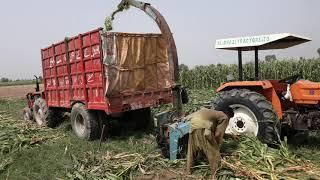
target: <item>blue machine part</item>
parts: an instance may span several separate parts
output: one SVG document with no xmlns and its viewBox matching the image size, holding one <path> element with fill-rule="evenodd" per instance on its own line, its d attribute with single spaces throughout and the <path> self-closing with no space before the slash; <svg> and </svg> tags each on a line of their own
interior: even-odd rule
<svg viewBox="0 0 320 180">
<path fill-rule="evenodd" d="M 180 121 L 182 122 L 177 122 L 172 124 L 168 126 L 169 128 L 169 135 L 170 145 L 169 149 L 170 153 L 170 160 L 176 160 L 177 158 L 178 152 L 182 150 L 178 147 L 178 142 L 180 138 L 181 138 L 185 135 L 189 133 L 190 126 L 189 122 Z"/>
<path fill-rule="evenodd" d="M 169 159 L 172 160 L 176 160 L 178 155 L 181 151 L 183 147 L 179 147 L 179 140 L 189 133 L 190 125 L 188 121 L 188 117 L 184 117 L 176 118 L 175 112 L 171 111 L 165 111 L 156 115 L 154 121 L 155 119 L 155 127 L 157 127 L 161 129 L 160 131 L 160 135 L 161 137 L 167 139 L 164 141 L 168 142 Z M 166 130 L 162 129 L 164 126 Z M 168 134 L 164 133 L 168 131 Z M 169 139 L 169 143 L 167 140 L 168 139 Z"/>
</svg>

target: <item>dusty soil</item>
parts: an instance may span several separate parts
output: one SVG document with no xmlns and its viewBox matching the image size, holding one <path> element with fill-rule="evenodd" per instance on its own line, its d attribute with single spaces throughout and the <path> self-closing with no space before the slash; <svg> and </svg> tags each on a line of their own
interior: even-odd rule
<svg viewBox="0 0 320 180">
<path fill-rule="evenodd" d="M 34 92 L 35 90 L 35 85 L 33 84 L 31 85 L 26 85 L 10 86 L 6 86 L 0 87 L 0 98 L 8 97 L 9 98 L 21 98 L 25 97 L 28 92 Z M 40 85 L 40 89 L 43 89 L 43 85 Z"/>
</svg>

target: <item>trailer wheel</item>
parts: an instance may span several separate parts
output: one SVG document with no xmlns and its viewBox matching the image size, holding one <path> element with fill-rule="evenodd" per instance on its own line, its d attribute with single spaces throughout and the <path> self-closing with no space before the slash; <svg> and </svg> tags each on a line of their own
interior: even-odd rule
<svg viewBox="0 0 320 180">
<path fill-rule="evenodd" d="M 89 140 L 94 140 L 98 138 L 100 134 L 100 130 L 97 115 L 94 111 L 87 110 L 83 104 L 77 103 L 72 107 L 71 114 L 71 124 L 73 131 L 78 138 Z"/>
<path fill-rule="evenodd" d="M 229 124 L 225 132 L 229 134 L 242 135 L 251 135 L 255 136 L 262 142 L 271 145 L 277 144 L 278 140 L 277 132 L 275 131 L 277 128 L 277 116 L 273 108 L 271 103 L 262 95 L 256 92 L 243 89 L 233 89 L 233 90 L 221 92 L 215 100 L 213 105 L 215 109 L 220 110 L 230 107 L 234 110 L 234 117 L 230 119 Z"/>
<path fill-rule="evenodd" d="M 25 121 L 28 121 L 33 120 L 33 116 L 30 108 L 29 107 L 25 107 L 23 110 L 23 117 Z"/>
<path fill-rule="evenodd" d="M 37 98 L 34 103 L 33 110 L 33 115 L 34 119 L 39 126 L 46 126 L 52 128 L 56 127 L 59 123 L 63 121 L 63 112 L 59 111 L 60 110 L 50 109 L 48 108 L 44 99 L 42 98 Z"/>
</svg>

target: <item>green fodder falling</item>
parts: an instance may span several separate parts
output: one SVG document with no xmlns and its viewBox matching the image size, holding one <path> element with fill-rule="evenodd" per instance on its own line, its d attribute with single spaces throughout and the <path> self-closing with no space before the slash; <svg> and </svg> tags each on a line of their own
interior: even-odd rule
<svg viewBox="0 0 320 180">
<path fill-rule="evenodd" d="M 109 31 L 113 30 L 113 26 L 112 19 L 110 17 L 106 17 L 105 20 L 104 24 L 105 26 L 105 31 Z"/>
<path fill-rule="evenodd" d="M 304 79 L 306 79 L 317 82 L 320 82 L 320 59 L 305 59 L 301 58 L 300 60 L 295 60 L 291 59 L 285 60 L 261 61 L 259 65 L 260 79 L 281 79 L 292 75 L 301 73 Z M 201 89 L 216 88 L 220 86 L 220 84 L 226 81 L 227 75 L 233 75 L 234 79 L 238 79 L 238 66 L 234 64 L 229 65 L 225 64 L 219 64 L 215 65 L 211 65 L 203 66 L 197 66 L 190 70 L 185 68 L 180 72 L 180 76 L 182 84 L 192 89 Z M 254 75 L 254 63 L 250 63 L 244 64 L 243 69 L 243 76 L 244 80 L 249 80 L 253 79 Z"/>
<path fill-rule="evenodd" d="M 127 2 L 122 2 L 116 7 L 118 8 L 114 11 L 112 13 L 110 17 L 108 15 L 105 19 L 104 26 L 105 24 L 105 31 L 109 31 L 113 30 L 113 20 L 115 19 L 115 15 L 119 13 L 125 11 L 123 10 L 128 10 L 130 6 Z"/>
</svg>

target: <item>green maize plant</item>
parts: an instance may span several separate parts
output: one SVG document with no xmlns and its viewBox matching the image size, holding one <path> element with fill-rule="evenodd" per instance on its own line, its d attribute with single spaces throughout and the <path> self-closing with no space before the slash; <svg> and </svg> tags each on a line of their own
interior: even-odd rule
<svg viewBox="0 0 320 180">
<path fill-rule="evenodd" d="M 259 61 L 259 69 L 260 79 L 280 79 L 296 74 L 301 74 L 305 80 L 306 79 L 317 82 L 320 82 L 320 59 L 310 59 L 300 58 L 299 60 L 291 59 L 282 60 L 266 61 Z M 232 75 L 236 79 L 238 79 L 238 66 L 234 64 L 218 64 L 216 65 L 212 64 L 210 65 L 202 66 L 197 66 L 192 69 L 185 68 L 180 71 L 180 75 L 181 83 L 185 86 L 192 89 L 207 89 L 216 88 L 226 81 L 227 75 Z M 252 80 L 254 76 L 254 62 L 250 62 L 243 65 L 243 76 L 244 80 Z"/>
</svg>

